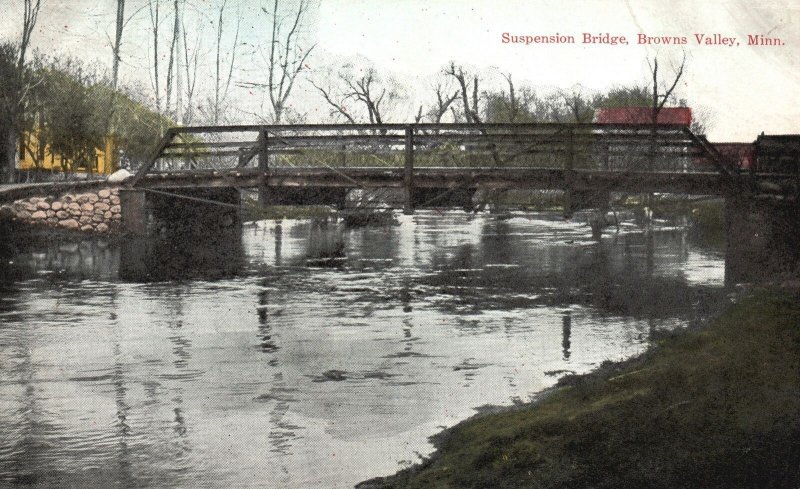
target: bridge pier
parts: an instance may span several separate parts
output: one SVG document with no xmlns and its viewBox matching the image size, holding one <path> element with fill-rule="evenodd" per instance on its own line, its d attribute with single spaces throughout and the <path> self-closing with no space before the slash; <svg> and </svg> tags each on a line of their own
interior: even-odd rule
<svg viewBox="0 0 800 489">
<path fill-rule="evenodd" d="M 413 128 L 409 126 L 405 130 L 404 166 L 404 214 L 409 215 L 414 213 L 414 174 L 413 170 L 414 164 L 414 132 Z"/>
<path fill-rule="evenodd" d="M 123 230 L 129 235 L 138 236 L 171 236 L 204 237 L 218 235 L 225 232 L 238 229 L 241 223 L 240 209 L 241 199 L 239 190 L 232 188 L 200 188 L 188 190 L 182 189 L 154 189 L 128 188 L 120 191 Z"/>
<path fill-rule="evenodd" d="M 784 278 L 797 273 L 800 260 L 800 248 L 797 244 L 797 238 L 800 234 L 800 205 L 796 202 L 772 198 L 758 198 L 751 195 L 727 195 L 725 199 L 725 224 L 727 236 L 726 263 L 725 281 L 730 284 Z"/>
<path fill-rule="evenodd" d="M 137 188 L 121 188 L 120 193 L 121 211 L 123 230 L 125 233 L 138 236 L 144 236 L 148 235 L 148 222 L 150 222 L 152 213 L 148 208 L 146 194 L 144 190 Z"/>
<path fill-rule="evenodd" d="M 581 190 L 569 189 L 564 192 L 564 217 L 569 218 L 578 210 L 590 208 L 597 208 L 604 212 L 608 210 L 610 205 L 610 191 L 606 190 Z"/>
<path fill-rule="evenodd" d="M 258 166 L 261 176 L 258 188 L 258 205 L 263 208 L 268 205 L 268 201 L 267 172 L 269 168 L 269 158 L 268 135 L 267 131 L 262 131 L 260 135 L 259 143 Z"/>
</svg>

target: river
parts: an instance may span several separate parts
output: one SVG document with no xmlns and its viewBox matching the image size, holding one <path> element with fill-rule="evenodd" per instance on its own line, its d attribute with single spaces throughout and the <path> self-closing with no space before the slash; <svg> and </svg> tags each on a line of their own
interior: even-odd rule
<svg viewBox="0 0 800 489">
<path fill-rule="evenodd" d="M 213 244 L 157 241 L 5 242 L 0 267 L 0 486 L 51 487 L 259 487 L 340 488 L 408 466 L 433 451 L 427 437 L 474 414 L 480 406 L 522 404 L 567 373 L 586 373 L 607 360 L 620 360 L 642 352 L 658 334 L 708 319 L 727 301 L 724 252 L 697 242 L 685 225 L 659 221 L 645 229 L 629 221 L 607 231 L 600 242 L 593 241 L 587 225 L 544 212 L 503 216 L 428 211 L 401 217 L 398 227 L 348 229 L 333 221 L 246 222 L 241 232 Z"/>
</svg>

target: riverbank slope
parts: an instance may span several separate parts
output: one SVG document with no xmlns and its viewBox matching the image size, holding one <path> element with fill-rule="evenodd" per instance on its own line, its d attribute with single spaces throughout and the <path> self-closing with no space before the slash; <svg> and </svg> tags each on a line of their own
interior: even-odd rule
<svg viewBox="0 0 800 489">
<path fill-rule="evenodd" d="M 472 418 L 435 437 L 438 450 L 430 460 L 388 478 L 363 482 L 358 488 L 615 488 L 630 487 L 779 488 L 800 486 L 800 294 L 782 291 L 763 291 L 735 305 L 703 330 L 678 333 L 662 340 L 646 355 L 587 375 L 568 378 L 544 400 L 528 407 Z"/>
</svg>

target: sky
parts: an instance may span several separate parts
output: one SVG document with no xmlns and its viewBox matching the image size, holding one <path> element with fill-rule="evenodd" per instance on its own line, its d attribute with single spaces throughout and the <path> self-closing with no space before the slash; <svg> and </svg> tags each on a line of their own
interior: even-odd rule
<svg viewBox="0 0 800 489">
<path fill-rule="evenodd" d="M 678 1 L 642 0 L 556 0 L 499 1 L 465 0 L 317 0 L 305 25 L 301 45 L 315 48 L 308 60 L 309 69 L 292 94 L 291 104 L 310 122 L 324 121 L 330 111 L 307 78 L 318 81 L 347 62 L 374 64 L 378 72 L 402 85 L 407 100 L 392 113 L 394 122 L 408 120 L 417 105 L 430 103 L 436 78 L 451 60 L 468 67 L 481 75 L 482 89 L 503 88 L 503 74 L 511 74 L 517 86 L 528 85 L 542 92 L 577 89 L 590 93 L 622 85 L 649 83 L 649 61 L 657 57 L 666 82 L 685 55 L 686 68 L 675 94 L 686 99 L 697 113 L 707 114 L 710 139 L 717 141 L 752 141 L 762 131 L 768 134 L 800 133 L 800 0 L 747 1 L 737 0 Z M 72 55 L 106 68 L 110 67 L 116 0 L 43 0 L 39 22 L 31 44 L 49 55 Z M 238 108 L 233 118 L 248 123 L 264 113 L 263 92 L 242 85 L 265 82 L 263 51 L 268 44 L 269 20 L 261 8 L 272 5 L 269 0 L 229 0 L 223 45 L 232 46 L 235 18 L 241 18 L 237 63 L 230 103 Z M 143 96 L 152 97 L 152 34 L 147 0 L 127 0 L 120 76 L 126 84 L 139 84 Z M 193 47 L 199 39 L 200 66 L 196 99 L 208 96 L 213 80 L 215 10 L 221 0 L 180 0 L 187 2 L 187 34 Z M 4 15 L 0 22 L 0 38 L 18 39 L 23 0 L 0 0 Z M 503 43 L 503 32 L 511 36 L 573 35 L 575 44 Z M 638 35 L 686 37 L 685 46 L 637 45 Z M 629 45 L 583 44 L 583 34 L 626 36 Z M 170 29 L 172 0 L 162 0 L 162 44 L 166 44 Z M 781 46 L 747 46 L 747 34 L 781 39 Z M 712 38 L 735 38 L 732 46 L 697 44 L 696 35 Z M 288 13 L 296 0 L 283 0 Z"/>
</svg>

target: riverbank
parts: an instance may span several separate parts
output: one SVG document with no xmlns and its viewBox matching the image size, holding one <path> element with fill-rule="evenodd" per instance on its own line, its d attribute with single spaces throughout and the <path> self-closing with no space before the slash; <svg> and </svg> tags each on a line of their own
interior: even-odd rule
<svg viewBox="0 0 800 489">
<path fill-rule="evenodd" d="M 0 218 L 23 224 L 34 230 L 44 229 L 66 231 L 77 231 L 93 234 L 118 233 L 122 226 L 122 210 L 118 186 L 107 184 L 101 188 L 91 188 L 81 193 L 74 191 L 53 195 L 22 198 L 9 203 L 0 205 Z M 99 183 L 89 182 L 93 185 L 100 185 Z"/>
<path fill-rule="evenodd" d="M 676 334 L 662 340 L 645 355 L 622 363 L 604 366 L 592 375 L 566 377 L 537 404 L 472 418 L 433 438 L 438 451 L 422 465 L 409 468 L 391 477 L 361 483 L 359 489 L 374 488 L 614 488 L 627 487 L 672 488 L 678 487 L 735 488 L 799 487 L 800 475 L 800 296 L 797 292 L 762 291 L 728 309 L 705 329 Z"/>
</svg>

